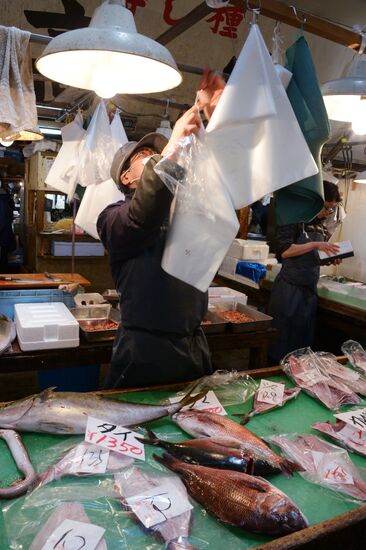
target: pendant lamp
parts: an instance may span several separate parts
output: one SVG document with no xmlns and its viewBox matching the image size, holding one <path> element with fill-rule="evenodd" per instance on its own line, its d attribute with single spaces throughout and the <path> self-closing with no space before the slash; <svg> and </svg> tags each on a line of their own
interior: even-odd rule
<svg viewBox="0 0 366 550">
<path fill-rule="evenodd" d="M 355 179 L 354 178 L 354 182 L 364 184 L 366 184 L 366 171 L 365 171 L 358 173 Z"/>
<path fill-rule="evenodd" d="M 157 133 L 159 133 L 163 135 L 168 139 L 171 137 L 173 131 L 171 127 L 171 125 L 169 119 L 162 119 L 160 123 L 160 126 L 154 131 Z"/>
<path fill-rule="evenodd" d="M 38 128 L 28 128 L 7 136 L 0 140 L 0 144 L 7 147 L 13 144 L 14 141 L 38 141 L 44 139 L 40 129 Z"/>
<path fill-rule="evenodd" d="M 109 98 L 118 93 L 133 94 L 158 92 L 176 87 L 181 83 L 182 77 L 170 52 L 161 44 L 137 32 L 133 15 L 125 6 L 125 0 L 106 0 L 96 10 L 88 27 L 63 33 L 52 39 L 36 62 L 36 66 L 40 73 L 53 80 L 69 86 L 95 91 L 100 97 Z"/>
<path fill-rule="evenodd" d="M 362 134 L 366 133 L 366 56 L 361 54 L 356 54 L 352 63 L 350 69 L 346 77 L 327 82 L 322 87 L 322 92 L 328 115 L 331 120 L 351 122 L 353 131 L 358 134 Z"/>
</svg>

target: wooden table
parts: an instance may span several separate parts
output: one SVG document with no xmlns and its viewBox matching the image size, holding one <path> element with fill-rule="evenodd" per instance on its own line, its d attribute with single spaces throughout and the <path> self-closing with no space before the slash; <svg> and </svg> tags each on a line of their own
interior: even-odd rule
<svg viewBox="0 0 366 550">
<path fill-rule="evenodd" d="M 53 280 L 46 277 L 44 273 L 18 273 L 16 274 L 7 274 L 3 276 L 16 280 L 0 280 L 0 291 L 3 290 L 37 289 L 44 288 L 57 288 L 61 285 L 66 284 L 78 284 L 82 286 L 90 286 L 90 281 L 79 274 L 63 273 L 51 273 L 50 275 L 58 280 Z M 17 279 L 26 280 L 17 282 Z"/>
</svg>

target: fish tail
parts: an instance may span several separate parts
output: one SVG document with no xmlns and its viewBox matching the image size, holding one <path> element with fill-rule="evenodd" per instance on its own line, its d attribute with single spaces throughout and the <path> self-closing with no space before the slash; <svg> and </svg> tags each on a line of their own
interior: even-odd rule
<svg viewBox="0 0 366 550">
<path fill-rule="evenodd" d="M 239 418 L 240 418 L 240 423 L 241 425 L 245 425 L 255 414 L 254 410 L 252 410 L 247 413 L 241 414 L 237 413 L 232 415 Z"/>
<path fill-rule="evenodd" d="M 201 399 L 205 396 L 208 390 L 208 388 L 203 390 L 198 393 L 194 395 L 193 394 L 198 384 L 197 382 L 197 384 L 193 386 L 187 394 L 183 396 L 183 397 L 180 402 L 174 404 L 168 408 L 170 414 L 173 414 L 180 411 L 182 408 L 192 404 Z"/>
<path fill-rule="evenodd" d="M 134 438 L 145 444 L 151 444 L 149 445 L 160 446 L 158 445 L 162 442 L 161 441 L 154 433 L 154 432 L 148 429 L 146 429 L 146 430 L 148 437 L 137 437 L 137 436 Z"/>
<path fill-rule="evenodd" d="M 294 472 L 300 472 L 305 471 L 303 467 L 295 463 L 288 460 L 284 460 L 281 464 L 280 467 L 281 471 L 286 477 L 290 477 L 292 476 Z"/>
<path fill-rule="evenodd" d="M 152 456 L 158 463 L 162 464 L 171 470 L 176 472 L 180 471 L 179 464 L 180 462 L 171 455 L 169 453 L 165 453 L 164 452 L 162 456 L 156 455 L 155 452 Z"/>
</svg>

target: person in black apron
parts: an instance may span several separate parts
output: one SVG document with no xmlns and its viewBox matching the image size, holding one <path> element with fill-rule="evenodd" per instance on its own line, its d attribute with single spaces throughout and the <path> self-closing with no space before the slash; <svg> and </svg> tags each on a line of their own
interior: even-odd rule
<svg viewBox="0 0 366 550">
<path fill-rule="evenodd" d="M 332 212 L 340 201 L 340 196 L 337 186 L 328 182 L 324 182 L 324 191 L 325 197 L 324 208 L 312 222 L 277 226 L 277 257 L 282 264 L 282 268 L 275 280 L 270 298 L 269 313 L 273 318 L 273 325 L 278 331 L 275 342 L 269 349 L 269 357 L 277 363 L 288 353 L 294 350 L 312 345 L 314 334 L 317 306 L 317 284 L 320 273 L 320 263 L 318 253 L 319 249 L 330 254 L 336 254 L 340 248 L 335 244 L 326 242 L 329 236 L 321 221 Z M 338 259 L 333 263 L 339 263 Z"/>
</svg>

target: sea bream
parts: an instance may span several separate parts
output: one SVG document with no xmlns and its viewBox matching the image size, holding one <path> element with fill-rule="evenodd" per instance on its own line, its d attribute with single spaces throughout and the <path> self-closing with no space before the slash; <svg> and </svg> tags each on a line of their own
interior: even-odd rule
<svg viewBox="0 0 366 550">
<path fill-rule="evenodd" d="M 38 394 L 6 404 L 0 405 L 0 427 L 13 429 L 19 431 L 58 434 L 80 434 L 85 433 L 89 415 L 117 425 L 127 427 L 141 424 L 167 416 L 175 413 L 185 406 L 203 397 L 203 393 L 193 396 L 189 393 L 178 403 L 165 406 L 161 405 L 151 405 L 106 398 L 94 394 L 71 392 L 54 392 L 52 387 Z"/>
<path fill-rule="evenodd" d="M 282 473 L 287 476 L 291 476 L 293 472 L 301 470 L 301 467 L 277 455 L 261 438 L 238 423 L 226 417 L 206 411 L 191 410 L 177 412 L 173 418 L 179 427 L 194 437 L 225 438 L 233 439 L 239 441 L 243 450 L 252 458 L 257 467 L 267 471 L 267 473 Z"/>
<path fill-rule="evenodd" d="M 184 463 L 166 453 L 161 457 L 153 455 L 156 460 L 181 476 L 189 494 L 218 519 L 227 524 L 245 529 L 252 532 L 270 535 L 284 535 L 307 527 L 307 520 L 300 510 L 290 498 L 266 480 L 230 470 L 222 470 Z"/>
<path fill-rule="evenodd" d="M 234 415 L 240 417 L 241 419 L 240 423 L 243 425 L 247 423 L 252 417 L 256 415 L 265 413 L 276 408 L 281 407 L 287 402 L 297 397 L 300 392 L 301 392 L 301 388 L 295 388 L 285 388 L 284 391 L 283 400 L 281 404 L 272 404 L 263 402 L 258 400 L 259 390 L 255 393 L 252 410 L 248 413 L 243 415 Z"/>
</svg>

